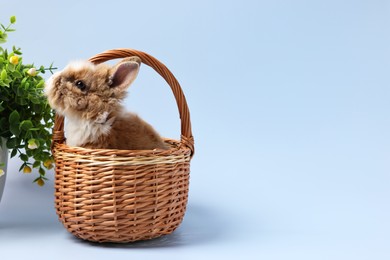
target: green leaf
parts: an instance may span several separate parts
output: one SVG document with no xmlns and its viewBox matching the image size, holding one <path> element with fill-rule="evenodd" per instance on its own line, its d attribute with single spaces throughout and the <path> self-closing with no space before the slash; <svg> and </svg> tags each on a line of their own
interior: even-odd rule
<svg viewBox="0 0 390 260">
<path fill-rule="evenodd" d="M 26 77 L 24 78 L 23 78 L 21 82 L 21 85 L 23 88 L 28 78 Z"/>
<path fill-rule="evenodd" d="M 21 52 L 21 48 L 16 48 L 14 45 L 13 48 L 13 52 L 16 54 L 21 55 L 22 53 Z"/>
<path fill-rule="evenodd" d="M 23 169 L 26 165 L 25 162 L 24 165 L 23 163 L 19 169 L 19 171 L 22 171 Z"/>
<path fill-rule="evenodd" d="M 41 176 L 45 176 L 45 171 L 42 167 L 40 168 L 39 169 L 39 173 Z"/>
<path fill-rule="evenodd" d="M 25 92 L 23 88 L 19 87 L 16 88 L 16 93 L 18 97 L 23 97 Z"/>
<path fill-rule="evenodd" d="M 16 71 L 12 72 L 12 76 L 15 78 L 22 78 L 23 76 L 18 70 L 14 70 Z"/>
<path fill-rule="evenodd" d="M 10 114 L 9 119 L 9 123 L 12 125 L 19 125 L 20 121 L 20 116 L 18 112 L 18 111 L 15 110 Z"/>
<path fill-rule="evenodd" d="M 35 96 L 29 95 L 29 97 L 30 101 L 34 104 L 41 104 L 41 102 L 42 102 L 40 98 Z M 26 85 L 28 84 L 27 82 Z"/>
<path fill-rule="evenodd" d="M 7 141 L 6 145 L 8 149 L 12 149 L 16 147 L 18 145 L 17 140 L 16 138 L 11 138 Z"/>
<path fill-rule="evenodd" d="M 9 63 L 8 66 L 8 70 L 12 72 L 15 71 L 15 65 L 11 63 Z"/>
<path fill-rule="evenodd" d="M 43 79 L 37 84 L 36 88 L 40 89 L 41 88 L 44 86 L 45 81 Z"/>
<path fill-rule="evenodd" d="M 0 37 L 3 41 L 3 43 L 6 42 L 8 35 L 5 33 L 3 33 Z"/>
<path fill-rule="evenodd" d="M 33 165 L 33 169 L 34 168 L 40 167 L 41 163 L 40 161 L 35 161 Z"/>
<path fill-rule="evenodd" d="M 45 108 L 40 104 L 33 104 L 33 111 L 36 113 L 41 114 L 43 109 Z M 1 105 L 0 103 L 0 107 L 1 109 Z"/>
<path fill-rule="evenodd" d="M 18 152 L 17 149 L 12 149 L 11 156 L 12 159 L 17 153 Z"/>
<path fill-rule="evenodd" d="M 20 127 L 22 130 L 26 131 L 30 130 L 33 126 L 32 122 L 29 120 L 25 120 L 21 122 Z"/>
<path fill-rule="evenodd" d="M 10 125 L 10 130 L 13 135 L 18 136 L 19 136 L 21 131 L 20 130 L 19 125 Z"/>
<path fill-rule="evenodd" d="M 18 136 L 19 136 L 20 132 L 19 124 L 20 122 L 20 116 L 18 112 L 18 111 L 15 110 L 10 114 L 9 119 L 10 127 L 10 131 L 13 135 Z"/>
<path fill-rule="evenodd" d="M 3 81 L 7 79 L 7 73 L 6 69 L 3 69 L 0 76 L 1 80 L 3 80 Z"/>
<path fill-rule="evenodd" d="M 20 154 L 20 159 L 25 162 L 27 162 L 29 158 L 26 154 Z"/>
<path fill-rule="evenodd" d="M 19 50 L 15 50 L 14 53 L 18 55 L 22 55 L 22 52 L 18 49 Z"/>
<path fill-rule="evenodd" d="M 13 25 L 16 21 L 16 16 L 11 16 L 10 19 L 10 21 Z"/>
</svg>

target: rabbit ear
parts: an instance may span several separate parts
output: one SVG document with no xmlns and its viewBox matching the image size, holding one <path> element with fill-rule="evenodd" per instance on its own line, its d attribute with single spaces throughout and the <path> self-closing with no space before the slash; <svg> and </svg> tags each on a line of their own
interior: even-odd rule
<svg viewBox="0 0 390 260">
<path fill-rule="evenodd" d="M 124 59 L 115 66 L 112 70 L 110 80 L 110 87 L 113 88 L 117 88 L 121 90 L 125 90 L 135 79 L 139 71 L 140 65 L 140 60 L 138 59 Z"/>
</svg>

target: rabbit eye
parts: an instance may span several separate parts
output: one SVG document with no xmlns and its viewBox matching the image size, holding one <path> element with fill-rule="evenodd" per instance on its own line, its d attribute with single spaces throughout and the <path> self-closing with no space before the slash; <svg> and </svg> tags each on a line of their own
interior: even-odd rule
<svg viewBox="0 0 390 260">
<path fill-rule="evenodd" d="M 85 90 L 86 88 L 86 86 L 84 82 L 80 80 L 79 80 L 75 82 L 76 87 L 80 89 L 81 90 Z"/>
</svg>

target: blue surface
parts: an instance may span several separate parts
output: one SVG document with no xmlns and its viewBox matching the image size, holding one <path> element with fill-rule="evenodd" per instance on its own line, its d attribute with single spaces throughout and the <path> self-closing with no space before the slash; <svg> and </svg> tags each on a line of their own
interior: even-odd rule
<svg viewBox="0 0 390 260">
<path fill-rule="evenodd" d="M 87 58 L 106 49 L 128 47 L 146 51 L 162 61 L 177 77 L 186 95 L 190 107 L 197 152 L 192 162 L 189 206 L 184 222 L 174 234 L 158 240 L 122 246 L 100 246 L 82 242 L 69 235 L 57 220 L 54 210 L 52 176 L 44 189 L 30 183 L 37 175 L 23 176 L 15 171 L 20 167 L 18 159 L 11 160 L 5 192 L 0 207 L 0 259 L 15 259 L 39 255 L 41 259 L 127 259 L 135 257 L 146 259 L 344 259 L 390 259 L 390 188 L 390 119 L 389 115 L 390 103 L 390 2 L 377 0 L 365 1 L 152 1 L 38 1 L 24 2 L 10 1 L 1 4 L 1 21 L 6 23 L 11 15 L 17 15 L 16 33 L 9 35 L 10 43 L 22 47 L 25 62 L 48 65 L 53 61 L 60 69 L 71 60 Z M 180 128 L 176 107 L 168 86 L 149 68 L 143 66 L 126 102 L 128 108 L 139 113 L 165 136 L 178 138 Z"/>
</svg>

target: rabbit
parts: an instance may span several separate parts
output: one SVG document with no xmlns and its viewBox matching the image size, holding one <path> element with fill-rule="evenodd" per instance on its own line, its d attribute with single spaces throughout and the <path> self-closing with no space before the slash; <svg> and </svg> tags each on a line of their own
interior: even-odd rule
<svg viewBox="0 0 390 260">
<path fill-rule="evenodd" d="M 166 144 L 152 126 L 135 114 L 127 111 L 121 103 L 126 96 L 128 87 L 135 80 L 142 62 L 138 56 L 125 58 L 112 67 L 104 63 L 97 64 L 87 61 L 78 61 L 69 63 L 63 70 L 52 75 L 46 82 L 44 91 L 50 105 L 56 112 L 66 117 L 65 133 L 67 145 L 96 149 L 150 150 L 157 149 L 168 149 Z"/>
</svg>

